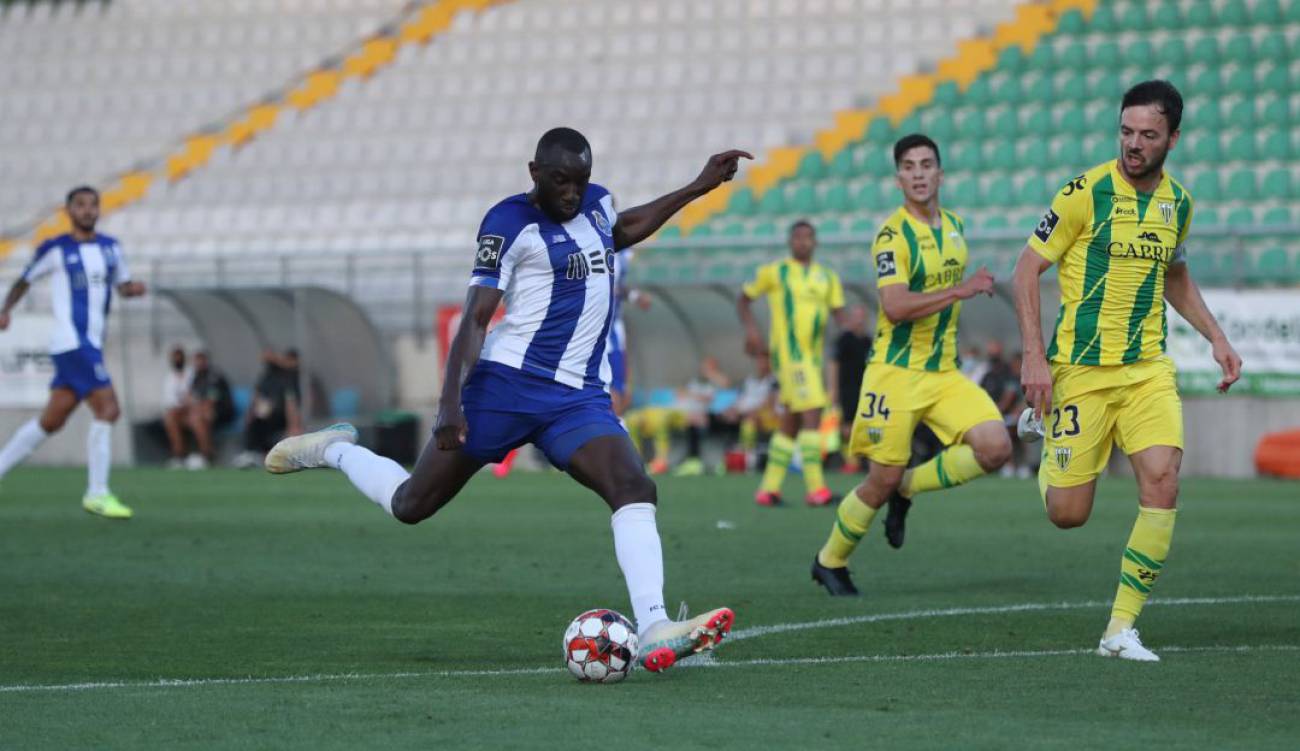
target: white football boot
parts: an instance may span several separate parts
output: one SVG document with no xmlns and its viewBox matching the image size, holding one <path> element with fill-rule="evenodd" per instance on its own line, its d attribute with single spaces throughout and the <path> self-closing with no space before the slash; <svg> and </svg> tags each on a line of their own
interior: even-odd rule
<svg viewBox="0 0 1300 751">
<path fill-rule="evenodd" d="M 640 638 L 641 647 L 640 660 L 643 666 L 652 672 L 660 672 L 670 667 L 684 657 L 714 648 L 731 630 L 735 617 L 733 611 L 725 607 L 710 611 L 694 618 L 679 620 L 665 620 L 651 626 Z"/>
<path fill-rule="evenodd" d="M 1044 438 L 1045 433 L 1043 420 L 1036 418 L 1032 407 L 1026 407 L 1018 419 L 1017 430 L 1020 440 L 1025 443 L 1036 443 Z"/>
<path fill-rule="evenodd" d="M 1138 631 L 1133 628 L 1127 628 L 1107 638 L 1101 639 L 1097 650 L 1097 654 L 1104 657 L 1116 657 L 1129 660 L 1152 662 L 1157 662 L 1161 659 L 1141 643 Z"/>
<path fill-rule="evenodd" d="M 264 462 L 265 470 L 275 474 L 283 474 L 307 469 L 328 467 L 324 460 L 324 451 L 329 445 L 339 442 L 354 444 L 358 441 L 358 430 L 349 423 L 337 423 L 321 430 L 297 436 L 288 437 L 278 442 L 266 456 Z"/>
</svg>

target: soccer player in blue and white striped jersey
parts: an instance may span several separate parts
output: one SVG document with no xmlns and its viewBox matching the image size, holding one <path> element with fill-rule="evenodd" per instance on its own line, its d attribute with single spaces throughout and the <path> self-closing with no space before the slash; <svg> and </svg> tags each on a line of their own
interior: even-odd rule
<svg viewBox="0 0 1300 751">
<path fill-rule="evenodd" d="M 692 183 L 644 205 L 616 213 L 610 192 L 590 181 L 593 155 L 586 139 L 574 129 L 555 128 L 542 135 L 529 169 L 535 187 L 529 192 L 508 197 L 489 210 L 480 227 L 473 270 L 461 325 L 449 352 L 435 433 L 410 476 L 397 464 L 356 445 L 356 429 L 346 424 L 282 441 L 267 455 L 266 468 L 276 474 L 323 466 L 341 469 L 359 490 L 399 521 L 418 524 L 446 505 L 484 464 L 500 461 L 508 451 L 528 442 L 539 446 L 552 463 L 601 496 L 610 508 L 616 555 L 628 588 L 641 641 L 641 663 L 653 672 L 665 669 L 683 656 L 714 646 L 729 631 L 735 614 L 723 607 L 683 622 L 669 620 L 664 605 L 662 551 L 656 523 L 657 490 L 612 409 L 608 386 L 611 374 L 606 348 L 615 295 L 614 254 L 646 239 L 679 210 L 733 177 L 744 151 L 730 151 L 713 156 Z M 503 300 L 507 316 L 489 335 L 486 328 Z"/>
<path fill-rule="evenodd" d="M 132 280 L 118 240 L 95 230 L 100 211 L 98 191 L 83 185 L 70 191 L 64 205 L 72 226 L 71 232 L 43 241 L 19 280 L 13 284 L 0 310 L 0 332 L 9 328 L 12 310 L 35 281 L 49 278 L 55 325 L 51 333 L 50 351 L 56 370 L 47 404 L 39 418 L 33 418 L 21 427 L 0 452 L 0 477 L 34 451 L 48 436 L 60 430 L 80 402 L 86 401 L 94 415 L 87 437 L 88 486 L 82 504 L 87 511 L 111 518 L 129 518 L 133 513 L 110 492 L 108 481 L 111 459 L 111 430 L 121 411 L 103 360 L 102 347 L 114 290 L 128 298 L 144 294 L 145 284 Z"/>
</svg>

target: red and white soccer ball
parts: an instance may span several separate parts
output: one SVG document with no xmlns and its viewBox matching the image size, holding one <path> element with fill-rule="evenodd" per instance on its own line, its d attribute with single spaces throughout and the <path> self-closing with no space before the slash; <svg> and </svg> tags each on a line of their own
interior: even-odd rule
<svg viewBox="0 0 1300 751">
<path fill-rule="evenodd" d="M 617 612 L 606 609 L 594 609 L 581 614 L 570 623 L 563 637 L 564 657 L 567 668 L 580 682 L 614 683 L 623 680 L 633 668 L 638 654 L 638 639 L 635 629 L 627 618 Z"/>
</svg>

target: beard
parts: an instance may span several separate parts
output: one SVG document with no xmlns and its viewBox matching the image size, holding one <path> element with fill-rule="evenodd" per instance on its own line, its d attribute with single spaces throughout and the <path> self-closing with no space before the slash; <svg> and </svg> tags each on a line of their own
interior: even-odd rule
<svg viewBox="0 0 1300 751">
<path fill-rule="evenodd" d="M 1159 173 L 1167 159 L 1168 149 L 1165 149 L 1157 155 L 1145 162 L 1139 171 L 1130 174 L 1124 158 L 1120 160 L 1128 177 L 1137 180 L 1147 179 Z"/>
</svg>

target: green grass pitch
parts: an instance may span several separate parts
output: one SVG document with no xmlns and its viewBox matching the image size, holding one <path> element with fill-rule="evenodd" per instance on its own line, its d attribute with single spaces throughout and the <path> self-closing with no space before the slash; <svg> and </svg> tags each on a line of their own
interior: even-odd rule
<svg viewBox="0 0 1300 751">
<path fill-rule="evenodd" d="M 904 550 L 889 550 L 875 524 L 851 565 L 866 596 L 854 601 L 832 600 L 809 581 L 808 566 L 833 517 L 830 509 L 760 509 L 751 502 L 754 477 L 662 480 L 660 522 L 667 564 L 669 610 L 685 599 L 695 611 L 726 604 L 738 612 L 737 631 L 709 663 L 653 675 L 640 671 L 614 686 L 580 685 L 562 669 L 559 640 L 569 619 L 589 607 L 612 607 L 630 615 L 603 504 L 562 475 L 480 476 L 443 513 L 416 528 L 397 524 L 358 496 L 338 473 L 318 472 L 280 479 L 259 473 L 118 471 L 113 487 L 138 515 L 126 523 L 90 517 L 78 507 L 85 474 L 72 470 L 18 469 L 0 486 L 0 748 L 629 748 L 1135 748 L 1294 749 L 1300 729 L 1300 497 L 1295 484 L 1186 480 L 1170 563 L 1139 625 L 1146 643 L 1164 656 L 1157 666 L 1090 656 L 1106 620 L 1136 502 L 1130 481 L 1105 481 L 1091 523 L 1066 533 L 1048 524 L 1031 481 L 988 480 L 917 500 Z M 837 491 L 853 481 L 836 475 Z"/>
</svg>

